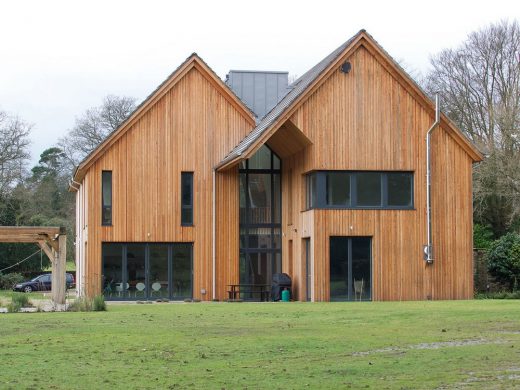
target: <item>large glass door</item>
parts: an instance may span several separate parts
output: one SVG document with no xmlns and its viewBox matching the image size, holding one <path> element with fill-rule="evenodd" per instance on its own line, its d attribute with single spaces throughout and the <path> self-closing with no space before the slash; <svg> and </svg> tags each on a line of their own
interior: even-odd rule
<svg viewBox="0 0 520 390">
<path fill-rule="evenodd" d="M 116 300 L 121 299 L 131 300 L 169 298 L 175 300 L 180 300 L 192 297 L 192 243 L 102 243 L 103 269 L 102 281 L 103 285 L 103 293 L 106 299 Z"/>
<path fill-rule="evenodd" d="M 192 297 L 192 244 L 177 244 L 173 246 L 172 260 L 171 264 L 172 266 L 172 289 L 171 296 L 173 300 L 178 300 Z"/>
<path fill-rule="evenodd" d="M 169 245 L 163 244 L 149 244 L 149 276 L 147 286 L 147 292 L 149 297 L 160 298 L 169 298 L 170 294 L 169 287 Z"/>
<path fill-rule="evenodd" d="M 371 238 L 369 237 L 330 237 L 330 301 L 338 301 L 371 300 Z"/>
</svg>

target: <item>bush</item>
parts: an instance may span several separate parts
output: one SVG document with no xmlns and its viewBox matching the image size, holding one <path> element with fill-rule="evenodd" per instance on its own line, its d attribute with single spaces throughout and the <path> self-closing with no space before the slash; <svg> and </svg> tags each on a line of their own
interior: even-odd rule
<svg viewBox="0 0 520 390">
<path fill-rule="evenodd" d="M 516 291 L 520 277 L 520 235 L 515 233 L 509 233 L 496 240 L 493 242 L 487 255 L 488 269 L 491 275 L 495 277 L 497 281 L 509 287 L 512 291 Z"/>
<path fill-rule="evenodd" d="M 106 311 L 106 304 L 103 295 L 99 295 L 92 299 L 82 297 L 77 299 L 72 303 L 68 307 L 67 311 L 78 312 L 102 311 Z"/>
<path fill-rule="evenodd" d="M 14 313 L 12 312 L 17 312 L 23 307 L 27 307 L 32 306 L 29 300 L 28 296 L 22 293 L 17 293 L 12 295 L 11 303 L 7 306 L 8 311 Z"/>
<path fill-rule="evenodd" d="M 92 311 L 92 301 L 86 298 L 82 297 L 78 298 L 68 306 L 67 310 L 73 312 L 83 312 Z"/>
<path fill-rule="evenodd" d="M 106 304 L 103 295 L 96 295 L 98 296 L 94 297 L 92 304 L 92 310 L 95 311 L 106 311 Z"/>
<path fill-rule="evenodd" d="M 7 290 L 8 290 L 12 289 L 13 285 L 23 282 L 25 279 L 21 274 L 17 273 L 12 273 L 4 274 L 6 275 L 0 273 L 0 289 Z"/>
<path fill-rule="evenodd" d="M 512 292 L 500 291 L 502 292 L 484 293 L 478 293 L 475 295 L 475 299 L 520 299 L 520 291 Z"/>
</svg>

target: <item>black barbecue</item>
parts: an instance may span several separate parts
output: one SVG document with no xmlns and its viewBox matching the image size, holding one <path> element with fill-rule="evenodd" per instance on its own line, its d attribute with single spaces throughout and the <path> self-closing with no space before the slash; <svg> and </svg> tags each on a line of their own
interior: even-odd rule
<svg viewBox="0 0 520 390">
<path fill-rule="evenodd" d="M 282 291 L 286 289 L 291 290 L 292 282 L 291 278 L 288 274 L 284 273 L 277 273 L 273 275 L 272 280 L 271 293 L 271 297 L 273 301 L 280 301 L 281 297 Z"/>
</svg>

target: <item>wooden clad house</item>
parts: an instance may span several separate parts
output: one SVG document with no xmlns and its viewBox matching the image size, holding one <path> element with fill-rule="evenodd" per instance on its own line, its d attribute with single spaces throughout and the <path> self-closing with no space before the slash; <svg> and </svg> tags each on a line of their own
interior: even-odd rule
<svg viewBox="0 0 520 390">
<path fill-rule="evenodd" d="M 80 294 L 91 296 L 102 293 L 109 299 L 170 298 L 227 299 L 230 284 L 270 284 L 274 273 L 285 272 L 292 277 L 294 299 L 317 301 L 342 300 L 388 300 L 467 299 L 472 298 L 472 164 L 481 160 L 481 154 L 443 114 L 431 132 L 431 261 L 424 261 L 423 248 L 428 242 L 426 163 L 426 135 L 435 120 L 435 105 L 423 92 L 364 29 L 291 84 L 284 83 L 284 74 L 232 73 L 226 84 L 194 53 L 134 111 L 132 115 L 77 167 L 71 186 L 77 197 L 76 236 L 77 282 Z"/>
</svg>

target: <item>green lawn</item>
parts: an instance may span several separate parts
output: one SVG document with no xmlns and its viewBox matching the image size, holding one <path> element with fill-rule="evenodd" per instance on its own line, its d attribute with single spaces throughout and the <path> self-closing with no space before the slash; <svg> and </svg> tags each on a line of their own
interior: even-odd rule
<svg viewBox="0 0 520 390">
<path fill-rule="evenodd" d="M 290 303 L 286 304 L 208 303 L 137 305 L 111 305 L 108 312 L 66 313 L 0 314 L 0 389 L 111 389 L 168 389 L 185 388 L 208 389 L 261 389 L 410 388 L 520 388 L 520 301 L 476 301 L 383 303 Z"/>
</svg>

